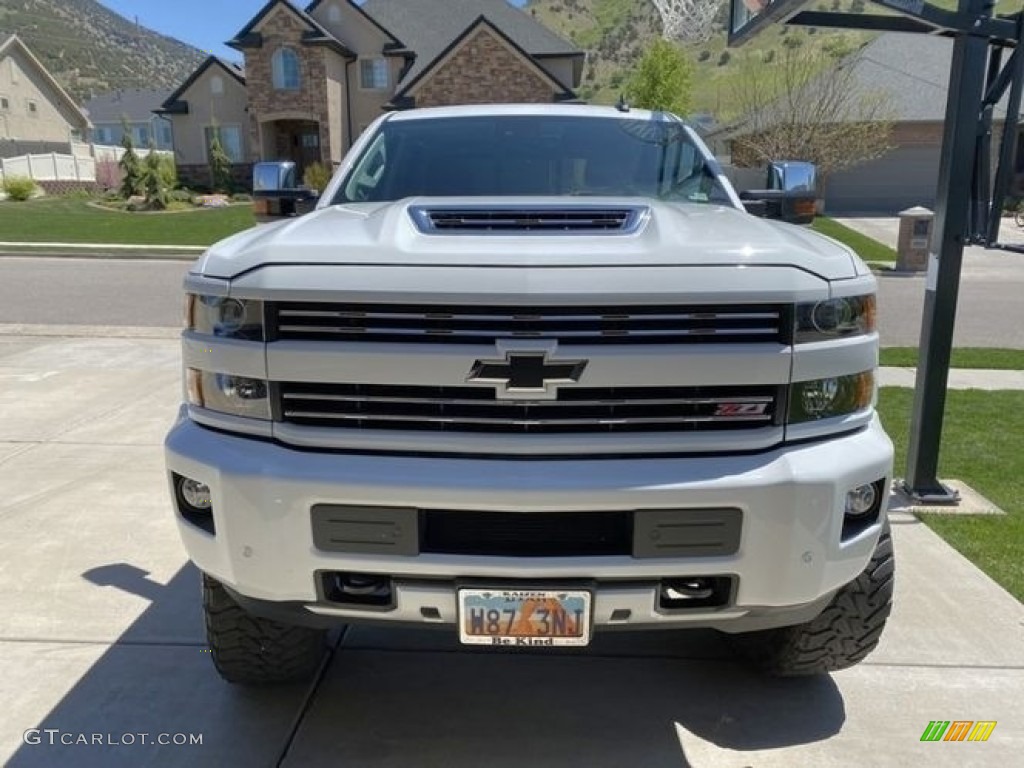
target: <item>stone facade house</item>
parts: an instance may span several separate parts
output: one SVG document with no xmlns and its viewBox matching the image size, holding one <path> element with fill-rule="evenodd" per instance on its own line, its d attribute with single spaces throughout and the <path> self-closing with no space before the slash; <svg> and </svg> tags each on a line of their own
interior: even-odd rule
<svg viewBox="0 0 1024 768">
<path fill-rule="evenodd" d="M 573 101 L 582 75 L 584 53 L 505 0 L 369 0 L 361 5 L 351 0 L 315 0 L 303 10 L 286 0 L 271 0 L 227 43 L 245 55 L 244 76 L 237 74 L 246 99 L 233 98 L 230 112 L 226 103 L 217 116 L 220 126 L 239 126 L 245 136 L 230 139 L 240 147 L 238 175 L 241 179 L 255 161 L 293 160 L 301 171 L 316 161 L 334 167 L 363 130 L 386 110 L 464 103 Z M 180 170 L 204 157 L 210 133 L 210 116 L 196 120 L 195 110 L 200 101 L 210 101 L 206 87 L 195 74 L 163 107 L 174 123 L 175 147 Z M 197 88 L 202 98 L 189 96 Z"/>
<path fill-rule="evenodd" d="M 38 144 L 67 145 L 72 141 L 81 141 L 87 138 L 91 125 L 88 117 L 17 36 L 13 35 L 0 42 L 0 145 L 10 145 L 12 155 L 33 151 L 29 145 Z M 5 150 L 0 146 L 0 157 Z"/>
</svg>

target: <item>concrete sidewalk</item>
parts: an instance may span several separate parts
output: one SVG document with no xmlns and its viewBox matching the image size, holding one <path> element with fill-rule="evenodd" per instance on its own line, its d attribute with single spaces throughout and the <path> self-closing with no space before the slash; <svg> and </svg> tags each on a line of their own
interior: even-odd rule
<svg viewBox="0 0 1024 768">
<path fill-rule="evenodd" d="M 501 653 L 460 649 L 450 633 L 354 628 L 339 637 L 322 682 L 316 686 L 246 691 L 221 683 L 209 661 L 199 608 L 198 574 L 187 562 L 174 528 L 160 446 L 180 398 L 179 346 L 172 338 L 75 338 L 0 335 L 0 628 L 0 763 L 15 766 L 221 766 L 248 765 L 475 768 L 584 766 L 588 768 L 694 766 L 959 766 L 1014 765 L 1024 748 L 1024 607 L 912 516 L 892 518 L 898 561 L 896 607 L 880 648 L 863 665 L 828 677 L 808 680 L 765 680 L 738 666 L 713 634 L 666 632 L 637 635 L 600 635 L 586 653 Z M 922 743 L 919 736 L 932 719 L 999 721 L 987 743 Z M 201 746 L 143 745 L 138 734 L 201 734 Z M 61 736 L 102 735 L 103 744 L 60 745 Z M 39 729 L 39 743 L 25 743 L 28 729 Z"/>
</svg>

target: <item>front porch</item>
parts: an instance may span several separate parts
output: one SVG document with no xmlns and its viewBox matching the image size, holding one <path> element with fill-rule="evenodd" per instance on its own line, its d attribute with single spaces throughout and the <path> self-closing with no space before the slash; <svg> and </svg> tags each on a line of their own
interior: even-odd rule
<svg viewBox="0 0 1024 768">
<path fill-rule="evenodd" d="M 264 161 L 291 161 L 297 164 L 297 179 L 301 182 L 308 167 L 313 164 L 319 162 L 331 167 L 329 149 L 322 137 L 320 121 L 306 118 L 289 117 L 277 119 L 269 119 L 259 122 L 259 137 L 260 159 Z"/>
</svg>

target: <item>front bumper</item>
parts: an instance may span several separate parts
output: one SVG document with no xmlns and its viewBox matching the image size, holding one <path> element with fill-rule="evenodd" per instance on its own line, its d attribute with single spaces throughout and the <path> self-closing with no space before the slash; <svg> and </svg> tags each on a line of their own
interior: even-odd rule
<svg viewBox="0 0 1024 768">
<path fill-rule="evenodd" d="M 709 626 L 732 632 L 793 623 L 812 618 L 837 589 L 857 577 L 870 559 L 885 515 L 885 502 L 878 522 L 844 541 L 841 536 L 846 491 L 891 476 L 892 446 L 876 418 L 861 431 L 830 440 L 783 447 L 757 454 L 658 458 L 518 460 L 347 454 L 296 450 L 275 443 L 216 432 L 191 422 L 183 413 L 165 441 L 168 472 L 199 480 L 211 488 L 215 536 L 177 516 L 181 536 L 191 559 L 254 610 L 308 624 L 359 620 L 455 624 L 457 583 L 468 581 L 500 584 L 588 582 L 594 584 L 594 627 Z M 626 556 L 529 558 L 423 554 L 413 557 L 322 552 L 314 546 L 310 510 L 316 504 L 333 504 L 525 512 L 730 507 L 743 511 L 739 551 L 729 556 L 641 559 Z M 395 605 L 387 610 L 337 606 L 318 597 L 316 572 L 345 571 L 391 575 L 394 579 Z M 656 597 L 661 578 L 694 576 L 733 576 L 736 585 L 729 604 L 715 609 L 661 610 Z"/>
</svg>

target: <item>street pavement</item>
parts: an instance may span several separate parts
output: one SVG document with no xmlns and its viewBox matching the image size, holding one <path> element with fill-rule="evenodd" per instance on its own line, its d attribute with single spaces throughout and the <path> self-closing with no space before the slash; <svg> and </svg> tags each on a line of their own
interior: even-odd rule
<svg viewBox="0 0 1024 768">
<path fill-rule="evenodd" d="M 601 634 L 585 653 L 502 653 L 461 649 L 449 631 L 385 630 L 358 626 L 339 636 L 319 684 L 247 691 L 220 682 L 212 667 L 201 624 L 198 576 L 177 539 L 162 461 L 161 441 L 176 412 L 180 391 L 179 355 L 174 333 L 160 329 L 96 336 L 80 328 L 77 336 L 0 333 L 0 637 L 0 763 L 12 766 L 349 766 L 474 768 L 581 766 L 592 768 L 695 766 L 982 766 L 1019 764 L 1024 738 L 1024 607 L 912 516 L 892 518 L 898 563 L 896 607 L 879 649 L 860 666 L 830 676 L 800 680 L 765 680 L 736 663 L 713 633 Z M 986 743 L 921 743 L 920 738 L 930 720 L 997 720 Z M 163 734 L 202 735 L 201 746 L 142 744 Z M 61 738 L 91 741 L 96 733 L 103 743 L 61 746 Z"/>
</svg>

